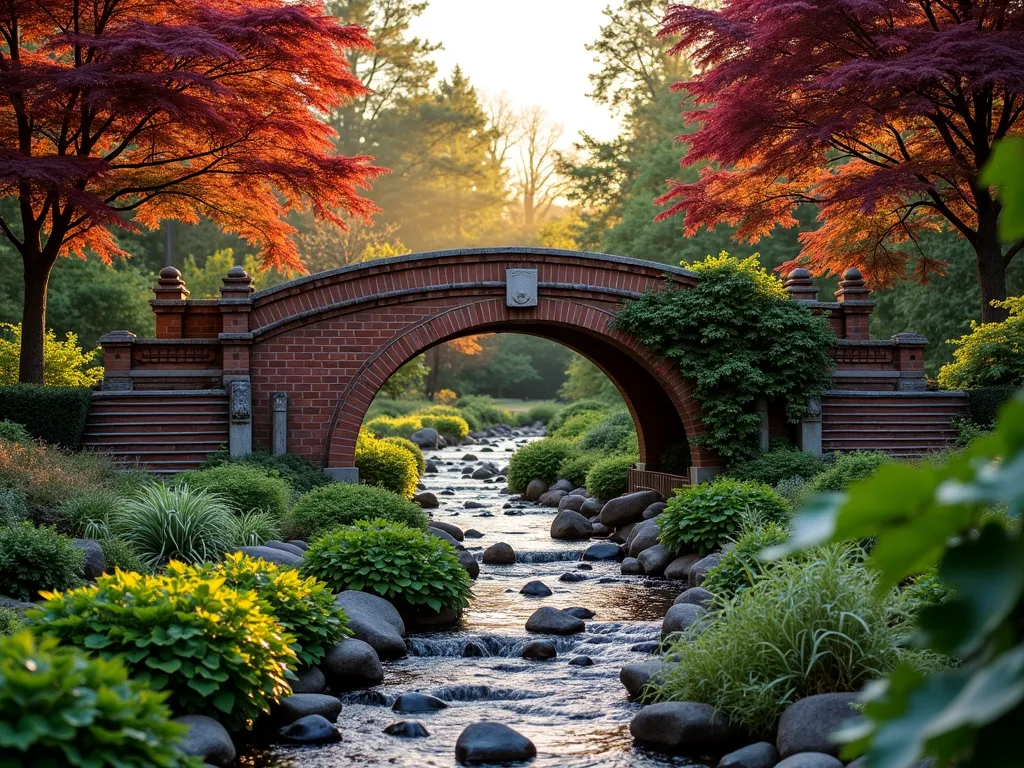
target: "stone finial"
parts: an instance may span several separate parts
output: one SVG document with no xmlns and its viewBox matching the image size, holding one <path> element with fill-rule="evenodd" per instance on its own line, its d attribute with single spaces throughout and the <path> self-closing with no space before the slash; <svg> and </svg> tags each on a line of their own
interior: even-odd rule
<svg viewBox="0 0 1024 768">
<path fill-rule="evenodd" d="M 790 272 L 786 279 L 784 286 L 794 300 L 814 302 L 818 300 L 818 287 L 814 285 L 811 273 L 805 268 L 801 267 L 797 267 Z"/>
<path fill-rule="evenodd" d="M 246 298 L 253 292 L 252 283 L 252 279 L 247 273 L 243 267 L 234 265 L 222 279 L 222 286 L 220 290 L 222 297 L 227 298 Z"/>
<path fill-rule="evenodd" d="M 173 267 L 164 267 L 160 272 L 157 283 L 154 289 L 154 294 L 158 300 L 167 300 L 182 301 L 186 299 L 190 294 L 182 278 L 180 271 Z"/>
<path fill-rule="evenodd" d="M 861 273 L 857 268 L 851 267 L 845 271 L 839 283 L 839 290 L 834 294 L 839 302 L 853 301 L 860 301 L 869 300 L 871 291 L 866 287 L 865 282 Z"/>
</svg>

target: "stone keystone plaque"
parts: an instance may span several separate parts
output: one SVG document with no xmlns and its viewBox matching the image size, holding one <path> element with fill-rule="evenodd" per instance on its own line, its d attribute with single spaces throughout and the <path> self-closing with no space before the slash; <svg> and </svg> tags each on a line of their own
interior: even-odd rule
<svg viewBox="0 0 1024 768">
<path fill-rule="evenodd" d="M 514 308 L 524 308 L 537 306 L 538 300 L 538 273 L 537 269 L 509 268 L 506 272 L 507 293 L 506 298 L 507 306 Z"/>
</svg>

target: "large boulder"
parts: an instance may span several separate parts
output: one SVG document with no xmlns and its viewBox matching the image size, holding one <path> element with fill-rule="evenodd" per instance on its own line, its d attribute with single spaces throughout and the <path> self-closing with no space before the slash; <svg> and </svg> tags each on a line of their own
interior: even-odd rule
<svg viewBox="0 0 1024 768">
<path fill-rule="evenodd" d="M 315 714 L 320 715 L 331 722 L 336 722 L 342 710 L 342 703 L 338 698 L 324 694 L 293 694 L 281 699 L 275 707 L 273 712 L 274 720 L 280 725 L 287 725 L 309 715 Z"/>
<path fill-rule="evenodd" d="M 634 739 L 641 744 L 670 751 L 698 754 L 721 754 L 736 742 L 736 735 L 731 729 L 726 716 L 705 703 L 669 701 L 646 706 L 630 722 L 630 731 Z"/>
<path fill-rule="evenodd" d="M 99 542 L 92 539 L 73 539 L 74 546 L 84 551 L 85 561 L 84 575 L 86 579 L 94 580 L 100 576 L 105 572 L 105 557 Z"/>
<path fill-rule="evenodd" d="M 510 565 L 516 563 L 516 554 L 513 548 L 509 544 L 502 542 L 498 542 L 486 548 L 483 553 L 482 558 L 482 563 L 490 565 Z"/>
<path fill-rule="evenodd" d="M 409 438 L 412 442 L 421 448 L 438 449 L 440 440 L 440 434 L 433 428 L 423 428 L 413 433 Z"/>
<path fill-rule="evenodd" d="M 642 520 L 648 520 L 653 519 L 660 515 L 666 508 L 667 504 L 663 500 L 652 504 L 647 507 L 642 514 Z"/>
<path fill-rule="evenodd" d="M 857 693 L 830 693 L 810 696 L 795 702 L 783 714 L 779 724 L 776 741 L 780 755 L 784 758 L 800 753 L 825 753 L 831 755 L 839 755 L 839 745 L 833 742 L 830 737 L 845 720 L 855 717 L 858 713 L 851 707 L 857 700 Z"/>
<path fill-rule="evenodd" d="M 626 544 L 635 529 L 637 524 L 633 523 L 629 523 L 613 530 L 608 537 L 610 541 L 620 544 Z"/>
<path fill-rule="evenodd" d="M 298 694 L 314 694 L 323 692 L 326 687 L 326 679 L 322 671 L 316 666 L 310 666 L 296 671 L 296 680 L 290 682 L 293 693 Z"/>
<path fill-rule="evenodd" d="M 180 751 L 186 755 L 197 757 L 214 766 L 228 766 L 234 763 L 236 756 L 236 750 L 228 732 L 219 722 L 205 715 L 186 715 L 173 719 L 176 723 L 188 726 L 189 729 L 179 746 Z"/>
<path fill-rule="evenodd" d="M 548 491 L 563 491 L 568 494 L 574 490 L 575 486 L 567 480 L 563 479 L 559 479 L 554 484 L 549 487 Z"/>
<path fill-rule="evenodd" d="M 593 531 L 593 526 L 591 521 L 578 512 L 568 508 L 563 508 L 553 519 L 550 529 L 551 538 L 563 540 L 578 540 L 591 538 Z"/>
<path fill-rule="evenodd" d="M 454 537 L 446 531 L 431 524 L 427 529 L 427 533 L 443 540 L 450 544 L 457 551 L 464 549 L 464 545 Z"/>
<path fill-rule="evenodd" d="M 673 604 L 687 603 L 699 606 L 706 609 L 710 606 L 713 600 L 713 595 L 706 590 L 700 587 L 695 587 L 686 590 L 676 597 Z"/>
<path fill-rule="evenodd" d="M 843 764 L 840 760 L 830 754 L 818 752 L 803 752 L 791 756 L 776 764 L 774 768 L 842 768 Z"/>
<path fill-rule="evenodd" d="M 542 607 L 533 613 L 526 622 L 526 631 L 534 633 L 564 635 L 575 634 L 585 631 L 585 625 L 584 621 L 561 610 L 551 607 Z"/>
<path fill-rule="evenodd" d="M 636 699 L 640 698 L 646 685 L 667 666 L 664 661 L 658 660 L 628 664 L 620 669 L 619 678 L 621 683 L 625 687 L 631 698 Z"/>
<path fill-rule="evenodd" d="M 681 603 L 672 606 L 665 615 L 662 626 L 661 635 L 663 639 L 674 633 L 683 632 L 701 620 L 707 612 L 704 608 L 690 603 Z"/>
<path fill-rule="evenodd" d="M 608 542 L 591 544 L 583 553 L 583 560 L 588 561 L 620 561 L 625 558 L 621 547 L 616 544 Z"/>
<path fill-rule="evenodd" d="M 418 504 L 425 509 L 437 509 L 440 505 L 439 500 L 435 494 L 426 490 L 413 496 L 412 501 Z"/>
<path fill-rule="evenodd" d="M 285 742 L 297 744 L 316 744 L 335 743 L 341 741 L 341 735 L 330 720 L 320 715 L 314 714 L 302 718 L 278 730 L 278 737 Z"/>
<path fill-rule="evenodd" d="M 474 555 L 466 550 L 457 552 L 457 556 L 460 563 L 474 580 L 478 578 L 480 570 L 480 566 Z"/>
<path fill-rule="evenodd" d="M 688 576 L 688 585 L 691 587 L 700 587 L 709 571 L 719 564 L 723 555 L 720 553 L 713 553 L 694 563 L 691 567 Z"/>
<path fill-rule="evenodd" d="M 294 567 L 299 567 L 302 562 L 302 558 L 289 552 L 265 546 L 244 546 L 236 549 L 235 552 L 241 552 L 251 557 L 280 565 L 284 565 Z"/>
<path fill-rule="evenodd" d="M 547 507 L 558 507 L 562 499 L 567 496 L 567 492 L 563 490 L 550 490 L 538 498 L 538 503 Z"/>
<path fill-rule="evenodd" d="M 691 554 L 678 556 L 669 564 L 664 573 L 664 576 L 669 579 L 681 581 L 688 581 L 691 567 L 702 559 L 701 555 Z"/>
<path fill-rule="evenodd" d="M 631 557 L 627 557 L 621 562 L 620 572 L 624 575 L 642 575 L 644 570 L 638 559 Z"/>
<path fill-rule="evenodd" d="M 579 511 L 585 516 L 592 518 L 598 516 L 605 503 L 605 501 L 593 498 L 586 498 Z"/>
<path fill-rule="evenodd" d="M 418 692 L 402 693 L 393 701 L 392 711 L 402 714 L 432 712 L 448 708 L 448 704 L 435 696 Z"/>
<path fill-rule="evenodd" d="M 657 491 L 646 490 L 624 495 L 608 501 L 600 511 L 600 522 L 611 527 L 615 527 L 640 521 L 644 511 L 647 507 L 663 498 Z"/>
<path fill-rule="evenodd" d="M 306 550 L 294 544 L 277 540 L 269 540 L 264 542 L 262 546 L 273 548 L 288 552 L 301 558 L 304 554 Z"/>
<path fill-rule="evenodd" d="M 354 690 L 379 684 L 383 680 L 384 674 L 378 654 L 367 642 L 353 638 L 346 638 L 332 648 L 319 665 L 330 688 L 336 691 Z"/>
<path fill-rule="evenodd" d="M 511 728 L 502 724 L 493 722 L 479 722 L 471 725 L 464 729 L 458 738 L 455 750 L 456 759 L 461 764 L 469 765 L 491 763 L 507 763 L 529 761 L 537 755 L 536 747 L 530 740 Z"/>
<path fill-rule="evenodd" d="M 443 531 L 448 534 L 458 542 L 463 542 L 465 537 L 463 530 L 459 527 L 450 523 L 432 520 L 428 524 L 428 526 Z"/>
<path fill-rule="evenodd" d="M 779 761 L 779 755 L 774 745 L 767 742 L 759 742 L 747 746 L 726 755 L 719 761 L 718 768 L 773 768 Z"/>
<path fill-rule="evenodd" d="M 661 544 L 657 544 L 646 549 L 639 553 L 638 559 L 646 574 L 653 576 L 661 576 L 667 567 L 673 559 L 672 553 L 668 548 Z"/>
<path fill-rule="evenodd" d="M 660 530 L 659 525 L 657 520 L 647 520 L 641 522 L 634 526 L 625 542 L 628 556 L 633 557 L 638 557 L 641 552 L 658 544 Z"/>
<path fill-rule="evenodd" d="M 563 497 L 560 501 L 558 507 L 559 511 L 569 509 L 575 512 L 580 512 L 586 500 L 585 496 L 570 494 Z"/>
<path fill-rule="evenodd" d="M 353 632 L 354 637 L 369 644 L 381 659 L 389 660 L 404 657 L 407 651 L 404 639 L 406 632 L 405 624 L 400 614 L 392 604 L 379 596 L 364 592 L 350 590 L 340 593 L 335 600 L 336 604 L 345 610 L 349 620 L 349 627 Z"/>
<path fill-rule="evenodd" d="M 524 496 L 531 501 L 537 502 L 543 494 L 547 493 L 548 489 L 548 484 L 539 478 L 531 480 L 526 489 Z"/>
</svg>

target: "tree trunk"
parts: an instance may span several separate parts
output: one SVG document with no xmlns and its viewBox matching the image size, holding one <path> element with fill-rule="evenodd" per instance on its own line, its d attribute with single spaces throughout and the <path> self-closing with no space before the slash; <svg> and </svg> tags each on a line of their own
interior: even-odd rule
<svg viewBox="0 0 1024 768">
<path fill-rule="evenodd" d="M 976 258 L 981 300 L 981 321 L 986 323 L 1004 321 L 1008 316 L 1007 310 L 991 306 L 992 302 L 1006 300 L 1006 271 L 1003 258 L 1003 253 L 994 221 L 992 227 L 979 227 L 979 241 L 976 250 Z"/>
<path fill-rule="evenodd" d="M 24 301 L 22 321 L 19 380 L 22 383 L 35 384 L 44 384 L 44 345 L 46 322 L 46 306 L 48 281 L 53 264 L 40 255 L 26 260 L 24 272 Z"/>
</svg>

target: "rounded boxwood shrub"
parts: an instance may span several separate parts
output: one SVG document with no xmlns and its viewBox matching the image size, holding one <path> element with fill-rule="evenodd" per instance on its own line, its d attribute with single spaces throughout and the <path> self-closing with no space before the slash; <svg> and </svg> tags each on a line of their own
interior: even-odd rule
<svg viewBox="0 0 1024 768">
<path fill-rule="evenodd" d="M 359 471 L 359 478 L 361 483 L 382 488 L 409 499 L 415 492 L 419 476 L 417 472 L 416 461 L 410 452 L 401 446 L 368 437 L 358 440 L 355 453 L 355 464 Z"/>
<path fill-rule="evenodd" d="M 573 454 L 561 462 L 558 472 L 558 476 L 567 480 L 577 487 L 585 486 L 587 475 L 591 467 L 603 458 L 599 452 Z"/>
<path fill-rule="evenodd" d="M 596 399 L 583 399 L 572 403 L 558 411 L 551 419 L 548 424 L 549 433 L 559 428 L 569 419 L 581 413 L 592 411 L 597 411 L 602 412 L 608 410 L 608 404 Z"/>
<path fill-rule="evenodd" d="M 840 492 L 846 491 L 852 483 L 871 476 L 882 465 L 890 462 L 891 458 L 886 453 L 878 452 L 859 451 L 850 453 L 836 454 L 832 462 L 821 472 L 814 476 L 808 484 L 807 491 L 811 493 Z"/>
<path fill-rule="evenodd" d="M 305 555 L 301 570 L 304 575 L 312 576 L 326 582 L 337 592 L 348 590 L 364 591 L 379 595 L 401 607 L 427 606 L 437 612 L 446 609 L 460 610 L 468 606 L 472 594 L 470 576 L 460 563 L 452 546 L 439 538 L 401 524 L 378 519 L 358 522 L 352 526 L 339 528 L 314 541 Z"/>
<path fill-rule="evenodd" d="M 606 454 L 622 451 L 622 447 L 631 436 L 635 436 L 635 427 L 631 416 L 628 411 L 619 409 L 609 414 L 584 434 L 579 444 L 581 451 L 596 451 Z"/>
<path fill-rule="evenodd" d="M 269 476 L 279 477 L 289 485 L 294 495 L 298 496 L 320 486 L 332 482 L 322 469 L 298 454 L 288 453 L 278 456 L 264 449 L 258 449 L 247 455 L 233 459 L 225 448 L 210 455 L 203 464 L 203 469 L 215 467 L 230 463 L 256 467 Z"/>
<path fill-rule="evenodd" d="M 734 479 L 758 482 L 774 486 L 783 481 L 793 477 L 800 477 L 807 481 L 824 469 L 824 464 L 820 458 L 812 454 L 789 447 L 776 449 L 763 453 L 752 459 L 735 464 L 729 468 L 728 475 Z"/>
<path fill-rule="evenodd" d="M 2 763 L 13 766 L 60 766 L 64 768 L 197 768 L 199 761 L 180 752 L 178 747 L 188 727 L 171 722 L 165 694 L 149 690 L 145 685 L 130 679 L 122 661 L 91 658 L 79 649 L 59 646 L 55 639 L 38 640 L 26 630 L 11 637 L 0 638 L 0 752 L 7 756 Z"/>
<path fill-rule="evenodd" d="M 0 420 L 0 440 L 5 440 L 21 444 L 26 444 L 31 442 L 32 438 L 31 434 L 23 425 L 13 421 L 7 420 Z"/>
<path fill-rule="evenodd" d="M 234 512 L 239 513 L 260 510 L 282 519 L 288 508 L 291 490 L 286 482 L 277 476 L 269 476 L 264 469 L 237 463 L 229 463 L 214 468 L 182 473 L 175 478 L 176 484 L 208 492 L 222 498 Z"/>
<path fill-rule="evenodd" d="M 736 537 L 746 523 L 787 523 L 790 513 L 789 505 L 771 488 L 759 483 L 735 480 L 721 476 L 712 482 L 677 490 L 659 519 L 660 541 L 676 554 L 695 552 L 703 555 L 718 549 L 730 539 Z"/>
<path fill-rule="evenodd" d="M 418 505 L 394 493 L 372 486 L 341 483 L 334 483 L 306 493 L 294 506 L 288 524 L 290 535 L 297 538 L 310 539 L 340 526 L 350 525 L 358 521 L 378 518 L 402 523 L 408 526 L 425 530 L 428 518 Z"/>
<path fill-rule="evenodd" d="M 29 515 L 28 503 L 23 493 L 13 489 L 0 488 L 0 527 L 15 525 L 28 519 Z"/>
<path fill-rule="evenodd" d="M 423 424 L 418 416 L 399 416 L 395 417 L 381 416 L 366 422 L 363 426 L 373 437 L 380 438 L 391 436 L 408 437 L 423 427 Z"/>
<path fill-rule="evenodd" d="M 218 560 L 233 547 L 236 525 L 232 512 L 220 497 L 185 485 L 171 486 L 156 484 L 142 490 L 135 496 L 124 501 L 109 517 L 110 534 L 124 540 L 135 550 L 148 568 L 157 568 L 172 560 L 194 563 Z"/>
<path fill-rule="evenodd" d="M 234 552 L 217 565 L 205 565 L 202 575 L 222 578 L 234 589 L 255 592 L 263 603 L 265 612 L 272 613 L 283 629 L 292 636 L 291 648 L 295 653 L 301 666 L 315 665 L 322 661 L 330 649 L 344 638 L 351 635 L 346 614 L 334 601 L 334 595 L 325 583 L 311 577 L 303 578 L 294 568 L 284 568 L 261 559 Z"/>
<path fill-rule="evenodd" d="M 469 425 L 461 416 L 439 415 L 425 414 L 419 417 L 423 428 L 433 428 L 441 435 L 445 437 L 453 437 L 460 440 L 468 435 L 469 431 Z"/>
<path fill-rule="evenodd" d="M 417 475 L 420 476 L 425 472 L 426 462 L 422 449 L 410 440 L 402 437 L 388 437 L 382 439 L 383 442 L 399 446 L 408 452 L 413 458 L 416 464 L 417 471 Z"/>
<path fill-rule="evenodd" d="M 512 492 L 519 493 L 523 492 L 532 479 L 538 478 L 549 484 L 557 481 L 561 464 L 568 458 L 577 454 L 578 450 L 572 442 L 552 438 L 545 438 L 520 447 L 510 459 L 508 480 L 509 488 Z"/>
<path fill-rule="evenodd" d="M 753 528 L 741 534 L 719 563 L 707 573 L 702 586 L 720 599 L 729 599 L 753 584 L 770 564 L 763 563 L 757 556 L 766 548 L 784 543 L 790 537 L 787 528 L 776 523 L 766 523 L 765 525 Z"/>
<path fill-rule="evenodd" d="M 213 714 L 229 728 L 237 731 L 248 726 L 282 696 L 291 692 L 286 679 L 288 668 L 296 666 L 297 658 L 289 644 L 293 638 L 282 631 L 273 615 L 264 611 L 256 593 L 232 589 L 222 579 L 210 578 L 178 561 L 171 561 L 162 577 L 123 572 L 101 576 L 95 585 L 49 596 L 47 601 L 27 615 L 35 631 L 92 651 L 103 658 L 122 657 L 134 679 L 153 689 L 167 691 L 176 714 Z"/>
<path fill-rule="evenodd" d="M 633 454 L 607 456 L 593 465 L 587 474 L 586 481 L 586 488 L 588 495 L 600 499 L 611 499 L 626 493 L 628 489 L 628 471 L 636 464 L 637 456 Z"/>
<path fill-rule="evenodd" d="M 554 402 L 543 402 L 535 405 L 519 415 L 518 422 L 521 426 L 531 426 L 538 422 L 548 425 L 560 411 L 563 408 Z"/>
<path fill-rule="evenodd" d="M 83 551 L 75 546 L 69 538 L 62 535 L 50 526 L 37 528 L 27 521 L 13 526 L 0 528 L 0 593 L 17 600 L 26 601 L 38 599 L 39 591 L 63 590 L 75 587 L 82 583 L 85 560 Z"/>
<path fill-rule="evenodd" d="M 565 420 L 561 426 L 550 434 L 552 438 L 578 441 L 586 434 L 605 420 L 605 413 L 596 411 L 585 411 Z"/>
<path fill-rule="evenodd" d="M 12 609 L 8 608 L 0 607 L 0 637 L 12 635 L 19 631 L 22 628 L 23 624 L 20 614 Z"/>
</svg>

